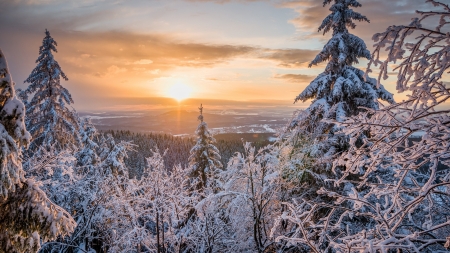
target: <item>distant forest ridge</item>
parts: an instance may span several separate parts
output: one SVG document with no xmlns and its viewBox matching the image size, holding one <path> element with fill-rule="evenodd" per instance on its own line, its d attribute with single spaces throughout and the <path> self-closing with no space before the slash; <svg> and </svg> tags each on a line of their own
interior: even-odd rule
<svg viewBox="0 0 450 253">
<path fill-rule="evenodd" d="M 128 156 L 125 160 L 131 178 L 141 176 L 146 165 L 146 158 L 152 156 L 152 152 L 156 147 L 163 154 L 167 150 L 164 160 L 165 167 L 169 170 L 175 165 L 180 165 L 184 168 L 188 166 L 188 160 L 191 148 L 194 146 L 196 140 L 192 137 L 182 137 L 161 133 L 139 133 L 121 130 L 109 130 L 101 132 L 105 134 L 111 134 L 117 142 L 124 141 L 130 141 L 136 146 L 133 151 L 129 152 Z M 251 142 L 257 149 L 273 142 L 275 136 L 271 133 L 227 133 L 214 136 L 217 141 L 216 146 L 220 152 L 222 164 L 226 165 L 232 156 L 237 152 L 244 153 L 244 142 Z"/>
</svg>

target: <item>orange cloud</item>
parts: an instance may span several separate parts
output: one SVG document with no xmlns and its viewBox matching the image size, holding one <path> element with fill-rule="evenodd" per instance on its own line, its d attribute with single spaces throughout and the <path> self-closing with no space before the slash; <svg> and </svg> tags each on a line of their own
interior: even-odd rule
<svg viewBox="0 0 450 253">
<path fill-rule="evenodd" d="M 304 68 L 306 64 L 313 60 L 318 52 L 317 50 L 295 49 L 274 49 L 276 50 L 265 49 L 260 57 L 266 59 L 273 60 L 278 62 L 278 66 L 288 68 Z"/>
<path fill-rule="evenodd" d="M 287 80 L 291 82 L 310 82 L 316 77 L 311 75 L 297 74 L 276 74 L 274 77 L 274 78 Z"/>
</svg>

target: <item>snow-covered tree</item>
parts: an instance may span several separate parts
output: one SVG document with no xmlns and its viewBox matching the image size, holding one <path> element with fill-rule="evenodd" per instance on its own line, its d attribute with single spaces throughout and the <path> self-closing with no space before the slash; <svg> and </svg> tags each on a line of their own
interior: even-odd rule
<svg viewBox="0 0 450 253">
<path fill-rule="evenodd" d="M 99 157 L 96 151 L 99 147 L 97 143 L 93 139 L 98 135 L 97 130 L 94 126 L 88 117 L 81 122 L 80 127 L 80 135 L 81 139 L 82 147 L 78 153 L 76 154 L 78 166 L 93 166 L 99 162 Z"/>
<path fill-rule="evenodd" d="M 32 155 L 42 146 L 46 148 L 54 145 L 56 150 L 62 150 L 66 148 L 74 149 L 74 145 L 79 143 L 78 129 L 79 131 L 78 117 L 74 109 L 69 107 L 73 100 L 68 90 L 61 85 L 61 78 L 67 81 L 68 79 L 55 59 L 52 52 L 57 52 L 57 42 L 50 36 L 50 32 L 46 30 L 42 45 L 39 50 L 39 56 L 36 61 L 37 65 L 33 70 L 25 82 L 30 84 L 25 90 L 21 91 L 19 95 L 26 105 L 26 125 L 33 138 L 29 148 L 28 154 Z M 31 94 L 31 99 L 28 98 Z"/>
<path fill-rule="evenodd" d="M 276 216 L 281 214 L 280 196 L 282 184 L 278 166 L 277 149 L 272 146 L 268 146 L 257 151 L 248 142 L 244 144 L 245 153 L 237 153 L 230 161 L 226 169 L 220 175 L 221 187 L 223 190 L 216 194 L 216 198 L 220 198 L 220 203 L 226 214 L 226 216 L 234 231 L 236 238 L 240 238 L 237 246 L 240 252 L 265 252 L 272 243 L 269 232 L 273 225 L 273 222 Z"/>
<path fill-rule="evenodd" d="M 42 149 L 39 156 L 34 156 L 28 159 L 24 165 L 27 178 L 28 177 L 41 182 L 41 187 L 46 193 L 49 198 L 56 204 L 68 210 L 71 203 L 69 199 L 70 197 L 70 190 L 74 185 L 76 181 L 80 179 L 75 167 L 76 163 L 76 159 L 72 153 L 66 150 L 57 153 L 53 145 L 48 149 Z"/>
<path fill-rule="evenodd" d="M 186 243 L 186 252 L 206 252 L 210 253 L 215 252 L 240 252 L 243 247 L 239 247 L 239 242 L 242 242 L 236 233 L 234 224 L 230 223 L 226 212 L 223 206 L 222 199 L 216 195 L 209 195 L 195 205 L 195 215 L 191 216 L 188 222 L 182 231 L 185 231 Z M 243 242 L 244 246 L 249 246 L 244 242 Z"/>
<path fill-rule="evenodd" d="M 216 141 L 208 130 L 207 123 L 203 121 L 203 107 L 202 105 L 199 107 L 200 115 L 197 117 L 200 122 L 195 133 L 197 134 L 197 141 L 193 148 L 190 151 L 188 175 L 192 178 L 196 179 L 197 181 L 196 189 L 201 190 L 207 187 L 215 191 L 215 179 L 216 175 L 222 167 L 220 160 L 220 155 L 218 150 L 214 144 Z"/>
<path fill-rule="evenodd" d="M 0 252 L 36 252 L 40 247 L 41 241 L 55 240 L 58 236 L 71 233 L 75 226 L 75 222 L 65 210 L 51 202 L 39 187 L 40 183 L 30 179 L 26 179 L 22 168 L 21 153 L 22 147 L 29 144 L 31 137 L 27 131 L 24 123 L 25 109 L 24 105 L 16 96 L 13 82 L 3 53 L 0 49 L 0 105 L 0 137 L 1 141 L 0 172 Z"/>
<path fill-rule="evenodd" d="M 341 122 L 347 117 L 358 114 L 362 107 L 377 110 L 379 106 L 379 99 L 394 103 L 392 96 L 382 85 L 378 85 L 375 79 L 364 77 L 364 72 L 352 66 L 361 58 L 370 59 L 371 55 L 362 39 L 348 32 L 348 28 L 354 29 L 356 25 L 354 21 L 369 21 L 366 17 L 352 10 L 362 5 L 356 0 L 323 0 L 323 6 L 332 3 L 330 9 L 331 13 L 323 21 L 318 30 L 325 33 L 332 31 L 332 37 L 325 45 L 309 66 L 316 65 L 322 62 L 328 61 L 325 71 L 319 75 L 295 98 L 295 102 L 312 99 L 312 103 L 306 111 L 307 115 L 301 114 L 299 118 L 292 121 L 291 126 L 293 128 L 298 126 L 309 132 L 316 141 L 315 148 L 311 151 L 311 156 L 320 157 L 325 162 L 330 163 L 330 158 L 335 154 L 345 149 L 347 141 L 344 135 L 336 134 L 338 127 L 326 121 L 333 120 Z"/>
<path fill-rule="evenodd" d="M 83 129 L 80 134 L 83 138 L 84 145 L 76 155 L 76 159 L 72 154 L 71 174 L 74 179 L 66 176 L 61 180 L 54 177 L 45 181 L 54 187 L 44 187 L 57 203 L 61 203 L 64 208 L 73 215 L 77 222 L 74 233 L 58 240 L 46 243 L 42 248 L 42 252 L 62 252 L 74 250 L 84 252 L 90 252 L 107 248 L 109 244 L 110 231 L 105 223 L 111 224 L 121 217 L 121 212 L 127 212 L 118 203 L 134 206 L 132 200 L 125 198 L 122 191 L 128 192 L 131 184 L 128 177 L 127 169 L 124 163 L 124 159 L 133 146 L 130 142 L 123 142 L 116 143 L 110 134 L 107 138 L 101 138 L 99 145 L 95 141 L 96 129 L 90 123 L 88 119 L 82 122 Z M 42 152 L 41 162 L 45 165 L 46 169 L 36 175 L 36 177 L 49 174 L 45 171 L 58 171 L 62 168 L 61 163 L 65 158 L 60 156 L 66 152 L 58 152 L 58 158 L 53 157 L 51 152 Z M 30 161 L 37 160 L 35 155 Z M 120 194 L 113 194 L 117 189 Z"/>
<path fill-rule="evenodd" d="M 102 137 L 100 141 L 99 156 L 101 163 L 102 170 L 107 174 L 111 174 L 115 176 L 120 175 L 126 175 L 128 178 L 128 170 L 126 167 L 124 160 L 128 155 L 129 151 L 133 150 L 135 145 L 129 142 L 123 141 L 116 143 L 116 142 L 111 134 L 107 134 L 106 138 Z"/>
<path fill-rule="evenodd" d="M 103 191 L 108 193 L 107 200 L 103 206 L 104 210 L 102 219 L 104 222 L 99 224 L 101 230 L 104 235 L 105 242 L 111 252 L 128 252 L 141 250 L 141 252 L 182 252 L 189 233 L 184 230 L 185 222 L 190 214 L 190 209 L 197 200 L 197 196 L 192 196 L 188 190 L 188 179 L 180 166 L 176 166 L 169 173 L 165 167 L 163 157 L 156 149 L 151 157 L 147 159 L 148 164 L 141 178 L 128 180 L 122 176 L 110 177 L 105 181 Z"/>
<path fill-rule="evenodd" d="M 339 124 L 343 127 L 343 133 L 350 137 L 350 148 L 334 161 L 334 168 L 345 168 L 333 182 L 335 186 L 343 186 L 343 190 L 323 187 L 318 193 L 329 197 L 328 201 L 315 202 L 300 199 L 295 203 L 288 204 L 289 210 L 280 220 L 288 220 L 298 225 L 293 234 L 277 238 L 314 252 L 446 252 L 450 246 L 450 187 L 450 127 L 450 110 L 440 107 L 450 99 L 448 76 L 450 65 L 450 6 L 439 1 L 426 0 L 436 8 L 432 11 L 416 11 L 421 16 L 408 25 L 395 25 L 388 27 L 386 31 L 374 35 L 375 47 L 368 71 L 372 65 L 380 66 L 379 80 L 388 77 L 389 65 L 394 64 L 394 71 L 398 71 L 397 82 L 397 92 L 408 92 L 408 98 L 399 103 L 382 107 L 377 110 L 369 108 Z M 381 49 L 388 51 L 386 58 L 382 61 Z M 436 27 L 429 27 L 437 21 Z"/>
</svg>

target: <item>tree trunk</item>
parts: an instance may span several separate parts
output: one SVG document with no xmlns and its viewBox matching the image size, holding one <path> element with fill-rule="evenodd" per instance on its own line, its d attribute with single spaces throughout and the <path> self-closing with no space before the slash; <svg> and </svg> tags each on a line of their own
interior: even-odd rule
<svg viewBox="0 0 450 253">
<path fill-rule="evenodd" d="M 161 218 L 162 232 L 162 252 L 166 252 L 165 249 L 165 237 L 164 239 L 165 231 L 164 222 L 164 218 L 163 214 L 161 214 Z"/>
<path fill-rule="evenodd" d="M 157 210 L 156 215 L 156 226 L 157 242 L 157 253 L 161 253 L 160 248 L 160 241 L 159 226 L 159 213 Z"/>
</svg>

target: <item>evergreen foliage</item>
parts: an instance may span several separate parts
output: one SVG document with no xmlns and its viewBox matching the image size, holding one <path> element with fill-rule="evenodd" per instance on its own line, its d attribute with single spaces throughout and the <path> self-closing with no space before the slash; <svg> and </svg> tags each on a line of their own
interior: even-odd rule
<svg viewBox="0 0 450 253">
<path fill-rule="evenodd" d="M 130 178 L 140 178 L 146 166 L 146 158 L 152 156 L 152 151 L 156 146 L 161 152 L 163 149 L 166 154 L 163 158 L 165 168 L 169 171 L 175 166 L 179 165 L 183 168 L 188 167 L 189 161 L 190 151 L 195 143 L 194 139 L 190 137 L 179 137 L 168 134 L 158 133 L 136 133 L 128 131 L 119 130 L 117 131 L 109 130 L 99 134 L 111 134 L 117 142 L 122 141 L 130 142 L 136 145 L 134 148 L 135 152 L 129 152 L 124 161 L 128 170 Z M 231 157 L 233 157 L 236 152 L 244 153 L 244 147 L 241 140 L 217 140 L 215 144 L 221 157 L 220 163 L 227 164 Z M 268 141 L 258 141 L 251 144 L 257 149 L 263 147 L 271 143 Z"/>
<path fill-rule="evenodd" d="M 312 156 L 325 158 L 330 158 L 335 154 L 345 149 L 347 141 L 345 136 L 334 134 L 339 129 L 333 124 L 328 123 L 333 120 L 341 122 L 348 117 L 356 115 L 364 109 L 361 108 L 379 109 L 378 99 L 394 103 L 393 97 L 380 83 L 377 87 L 377 80 L 364 76 L 364 72 L 351 65 L 358 63 L 358 58 L 365 58 L 370 59 L 371 55 L 362 39 L 348 32 L 348 28 L 354 29 L 356 25 L 354 21 L 369 21 L 366 17 L 354 11 L 351 7 L 356 8 L 362 6 L 357 0 L 335 0 L 330 9 L 331 13 L 323 21 L 318 30 L 324 33 L 332 31 L 332 37 L 326 44 L 309 66 L 316 65 L 324 61 L 328 61 L 325 71 L 319 75 L 295 98 L 295 102 L 312 99 L 312 103 L 305 113 L 300 113 L 298 118 L 293 121 L 291 127 L 299 126 L 316 140 L 316 147 L 310 151 Z M 323 5 L 331 4 L 334 0 L 324 0 Z"/>
<path fill-rule="evenodd" d="M 408 25 L 393 25 L 388 27 L 385 32 L 375 34 L 373 38 L 376 44 L 367 72 L 371 72 L 371 66 L 379 66 L 379 80 L 387 77 L 389 67 L 394 63 L 394 71 L 398 71 L 397 80 L 397 89 L 399 93 L 408 91 L 408 98 L 400 103 L 382 106 L 378 109 L 368 108 L 338 124 L 342 133 L 349 137 L 348 149 L 333 160 L 334 178 L 326 179 L 331 184 L 326 184 L 316 192 L 323 198 L 310 199 L 298 198 L 286 204 L 287 210 L 278 220 L 279 226 L 284 222 L 295 224 L 292 233 L 277 237 L 277 241 L 283 241 L 296 246 L 300 251 L 319 252 L 447 252 L 450 247 L 450 211 L 449 207 L 450 199 L 449 125 L 450 119 L 449 110 L 437 107 L 450 100 L 448 77 L 450 66 L 449 50 L 450 6 L 440 1 L 426 0 L 435 7 L 430 11 L 416 11 L 421 16 L 416 18 Z M 386 56 L 380 53 L 384 48 L 388 52 Z"/>
<path fill-rule="evenodd" d="M 40 183 L 30 179 L 26 179 L 22 168 L 21 153 L 22 147 L 28 145 L 31 138 L 24 124 L 25 108 L 22 102 L 16 97 L 13 83 L 4 54 L 0 49 L 0 140 L 1 145 L 0 152 L 0 247 L 0 253 L 35 252 L 40 248 L 41 241 L 55 240 L 58 236 L 71 233 L 76 223 L 65 210 L 51 202 L 39 187 Z"/>
<path fill-rule="evenodd" d="M 85 118 L 80 124 L 81 128 L 80 129 L 80 133 L 82 148 L 76 155 L 77 159 L 77 166 L 91 166 L 95 165 L 99 162 L 99 158 L 95 150 L 99 148 L 97 143 L 95 142 L 95 138 L 98 134 L 96 129 L 89 118 Z"/>
<path fill-rule="evenodd" d="M 208 129 L 206 122 L 203 121 L 203 109 L 202 104 L 199 108 L 200 114 L 198 117 L 200 123 L 196 130 L 197 138 L 197 142 L 191 150 L 189 160 L 189 168 L 188 172 L 189 176 L 193 178 L 198 179 L 197 188 L 198 190 L 203 189 L 207 187 L 212 187 L 213 190 L 216 186 L 213 185 L 218 170 L 222 168 L 222 165 L 220 161 L 221 158 L 218 150 L 214 144 L 216 141 L 211 134 Z"/>
<path fill-rule="evenodd" d="M 68 81 L 68 79 L 55 59 L 52 52 L 57 52 L 57 42 L 50 36 L 50 32 L 47 29 L 42 44 L 39 49 L 39 55 L 36 61 L 37 65 L 33 70 L 25 82 L 30 84 L 25 90 L 21 91 L 19 95 L 26 105 L 26 125 L 30 132 L 33 138 L 29 148 L 28 154 L 32 155 L 42 145 L 47 148 L 54 144 L 57 151 L 67 148 L 76 149 L 75 145 L 79 143 L 80 139 L 78 135 L 79 126 L 78 121 L 78 117 L 74 109 L 68 107 L 74 103 L 69 91 L 61 85 L 61 79 Z M 28 96 L 32 96 L 30 100 Z"/>
</svg>

